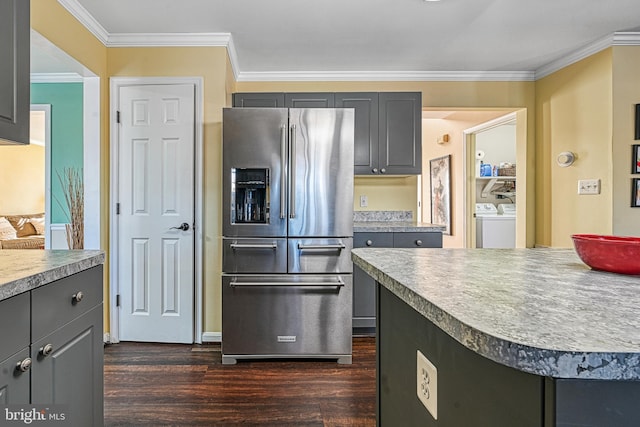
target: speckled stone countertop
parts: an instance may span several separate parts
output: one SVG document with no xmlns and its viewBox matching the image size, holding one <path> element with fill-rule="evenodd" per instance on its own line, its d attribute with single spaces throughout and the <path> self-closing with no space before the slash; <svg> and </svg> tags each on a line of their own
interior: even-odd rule
<svg viewBox="0 0 640 427">
<path fill-rule="evenodd" d="M 353 232 L 418 232 L 445 231 L 444 226 L 427 223 L 417 222 L 413 219 L 411 211 L 354 211 L 353 221 Z"/>
<path fill-rule="evenodd" d="M 93 250 L 40 250 L 30 249 L 28 250 L 0 250 L 0 301 L 90 268 L 104 263 L 105 257 L 103 251 Z"/>
<path fill-rule="evenodd" d="M 640 276 L 628 276 L 590 270 L 571 249 L 385 249 L 363 248 L 352 250 L 352 258 L 356 264 L 402 300 L 463 345 L 481 355 L 504 365 L 537 375 L 559 378 L 625 380 L 640 380 Z"/>
</svg>

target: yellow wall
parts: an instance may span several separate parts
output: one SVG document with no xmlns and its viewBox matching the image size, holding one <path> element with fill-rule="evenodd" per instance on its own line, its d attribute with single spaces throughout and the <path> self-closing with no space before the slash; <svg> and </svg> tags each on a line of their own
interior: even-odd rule
<svg viewBox="0 0 640 427">
<path fill-rule="evenodd" d="M 640 209 L 630 208 L 630 159 L 633 140 L 633 104 L 640 102 L 640 87 L 637 83 L 637 71 L 640 67 L 640 46 L 615 46 L 535 82 L 235 82 L 225 48 L 106 48 L 55 0 L 32 0 L 31 24 L 34 29 L 95 73 L 101 80 L 101 210 L 102 214 L 101 235 L 104 250 L 108 252 L 109 146 L 109 76 L 200 76 L 204 78 L 204 234 L 204 331 L 211 332 L 221 331 L 220 301 L 221 107 L 229 105 L 231 92 L 302 91 L 421 91 L 425 108 L 500 108 L 517 109 L 527 127 L 526 138 L 529 142 L 526 154 L 518 157 L 518 174 L 523 164 L 527 172 L 526 205 L 517 207 L 526 211 L 526 245 L 571 246 L 569 234 L 580 232 L 630 234 L 640 235 L 637 224 Z M 356 195 L 361 191 L 367 192 L 371 209 L 393 209 L 414 204 L 417 185 L 416 178 L 392 178 L 388 181 L 379 181 L 375 178 L 357 178 Z M 577 179 L 601 178 L 603 192 L 597 196 L 577 196 Z M 579 158 L 573 167 L 559 168 L 555 163 L 556 154 L 568 150 L 576 152 Z M 105 282 L 105 295 L 108 295 L 108 275 Z M 108 329 L 108 310 L 104 325 Z"/>
<path fill-rule="evenodd" d="M 17 214 L 31 214 L 44 212 L 45 200 L 44 188 L 45 178 L 45 147 L 37 145 L 22 146 L 3 146 L 0 158 L 0 187 L 1 191 L 0 202 L 0 215 Z"/>
<path fill-rule="evenodd" d="M 381 211 L 385 210 L 402 211 L 412 211 L 413 218 L 417 218 L 417 214 L 418 176 L 390 176 L 386 177 L 368 176 L 355 177 L 354 182 L 354 210 L 359 211 Z M 361 195 L 366 195 L 368 200 L 368 207 L 360 207 L 359 203 Z"/>
<path fill-rule="evenodd" d="M 107 60 L 107 48 L 65 9 L 55 0 L 31 0 L 31 28 L 39 33 L 87 68 L 100 78 L 100 106 L 102 113 L 100 121 L 101 128 L 100 133 L 101 178 L 100 183 L 101 216 L 103 220 L 100 227 L 100 239 L 102 243 L 102 249 L 106 251 L 106 264 L 104 270 L 104 292 L 105 298 L 104 325 L 105 331 L 109 331 L 109 313 L 108 300 L 109 290 L 108 247 L 109 225 L 108 221 L 109 215 L 109 149 L 108 138 L 109 118 Z"/>
<path fill-rule="evenodd" d="M 571 234 L 578 233 L 611 234 L 612 230 L 612 161 L 611 146 L 612 124 L 612 49 L 607 49 L 539 80 L 536 84 L 537 148 L 536 158 L 537 216 L 536 242 L 540 245 L 558 247 L 572 247 Z M 577 183 L 578 179 L 601 179 L 601 195 L 577 195 Z M 559 167 L 556 163 L 557 155 L 564 151 L 571 151 L 577 154 L 577 161 L 570 167 Z"/>
<path fill-rule="evenodd" d="M 220 282 L 221 268 L 221 188 L 222 182 L 221 167 L 222 163 L 221 134 L 222 108 L 226 106 L 228 81 L 226 76 L 227 64 L 227 55 L 225 47 L 147 47 L 145 48 L 109 48 L 108 53 L 108 73 L 109 77 L 201 76 L 204 80 L 204 131 L 203 135 L 204 157 L 204 165 L 203 230 L 203 298 L 205 302 L 203 325 L 204 331 L 221 331 L 221 286 Z"/>
<path fill-rule="evenodd" d="M 505 113 L 517 109 L 523 109 L 517 116 L 527 130 L 525 141 L 527 151 L 522 153 L 518 160 L 520 167 L 518 173 L 528 174 L 527 186 L 521 190 L 526 193 L 518 207 L 519 215 L 526 218 L 526 222 L 518 236 L 519 245 L 531 247 L 535 244 L 535 191 L 533 175 L 535 163 L 534 114 L 526 114 L 527 110 L 533 112 L 535 101 L 535 82 L 529 82 L 236 82 L 236 92 L 274 92 L 405 91 L 415 91 L 422 92 L 422 104 L 424 108 L 435 109 L 504 109 Z M 401 192 L 397 181 L 387 183 L 382 177 L 376 184 L 381 194 L 391 194 L 396 197 L 378 198 L 383 202 L 372 207 L 370 198 L 368 210 L 396 210 L 400 203 L 400 197 L 412 197 L 411 201 L 402 199 L 403 206 L 416 205 L 414 187 L 408 187 Z M 457 234 L 462 232 L 462 215 L 454 214 L 452 220 L 456 222 L 453 226 L 454 236 L 445 236 L 444 245 L 450 247 L 461 246 Z M 462 204 L 462 183 L 454 176 L 452 180 L 452 191 L 455 204 L 452 213 L 458 212 Z M 354 188 L 354 207 L 360 210 L 357 197 L 370 189 L 360 187 L 364 181 L 357 179 Z M 423 193 L 429 184 L 428 163 L 423 157 L 423 168 L 422 183 Z M 462 173 L 463 162 L 461 156 L 454 156 L 452 174 Z M 429 212 L 429 198 L 423 198 L 423 212 Z M 441 155 L 453 153 L 453 148 L 444 146 Z M 423 221 L 428 221 L 428 216 L 423 216 Z M 408 185 L 414 185 L 407 180 Z"/>
<path fill-rule="evenodd" d="M 617 235 L 640 236 L 640 208 L 630 208 L 631 190 L 631 178 L 640 178 L 640 175 L 631 175 L 632 144 L 640 144 L 640 140 L 634 140 L 635 119 L 635 104 L 640 103 L 640 87 L 638 73 L 640 69 L 640 46 L 614 46 L 613 51 L 613 124 L 612 153 L 614 166 L 612 179 L 613 183 L 613 233 Z"/>
</svg>

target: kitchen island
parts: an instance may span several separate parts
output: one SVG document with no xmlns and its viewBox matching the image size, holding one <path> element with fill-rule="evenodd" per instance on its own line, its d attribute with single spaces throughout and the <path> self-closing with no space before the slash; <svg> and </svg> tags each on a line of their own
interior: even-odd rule
<svg viewBox="0 0 640 427">
<path fill-rule="evenodd" d="M 378 425 L 475 426 L 640 426 L 640 278 L 590 270 L 571 250 L 539 249 L 426 249 L 353 249 L 353 262 L 378 281 L 377 327 L 378 373 Z M 418 351 L 437 369 L 437 385 L 417 370 Z M 436 414 L 431 414 L 417 397 L 421 387 L 427 390 L 432 404 L 436 402 Z"/>
<path fill-rule="evenodd" d="M 35 411 L 52 417 L 47 420 L 65 420 L 71 425 L 103 425 L 103 272 L 104 252 L 97 251 L 0 250 L 0 404 L 10 405 L 3 414 L 6 420 L 15 413 Z"/>
</svg>

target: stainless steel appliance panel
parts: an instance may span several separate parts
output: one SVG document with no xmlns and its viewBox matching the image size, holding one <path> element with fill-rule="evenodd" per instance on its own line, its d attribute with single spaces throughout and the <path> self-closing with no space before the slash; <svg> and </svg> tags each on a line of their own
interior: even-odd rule
<svg viewBox="0 0 640 427">
<path fill-rule="evenodd" d="M 354 109 L 290 109 L 289 169 L 292 178 L 290 182 L 288 236 L 293 237 L 329 237 L 352 236 L 353 206 Z"/>
<path fill-rule="evenodd" d="M 249 358 L 317 357 L 337 359 L 339 363 L 351 363 L 352 344 L 351 333 L 352 279 L 350 275 L 337 275 L 301 276 L 297 275 L 275 276 L 244 276 L 223 275 L 222 297 L 225 302 L 222 315 L 223 363 L 228 364 L 236 363 L 236 359 Z"/>
<path fill-rule="evenodd" d="M 257 237 L 286 236 L 286 193 L 283 185 L 286 181 L 286 155 L 288 136 L 288 110 L 275 108 L 264 109 L 250 108 L 224 108 L 223 116 L 223 235 L 227 237 L 240 236 L 253 236 Z M 267 169 L 269 178 L 268 189 L 268 222 L 256 224 L 248 223 L 234 223 L 231 212 L 235 210 L 236 201 L 232 199 L 232 169 Z"/>
<path fill-rule="evenodd" d="M 290 238 L 288 241 L 288 271 L 295 274 L 302 273 L 306 274 L 337 273 L 352 273 L 353 267 L 350 255 L 353 244 L 353 238 L 331 238 L 327 239 L 313 238 L 307 238 L 303 239 L 295 238 Z"/>
<path fill-rule="evenodd" d="M 229 273 L 287 273 L 287 240 L 283 238 L 223 238 L 223 271 Z"/>
</svg>

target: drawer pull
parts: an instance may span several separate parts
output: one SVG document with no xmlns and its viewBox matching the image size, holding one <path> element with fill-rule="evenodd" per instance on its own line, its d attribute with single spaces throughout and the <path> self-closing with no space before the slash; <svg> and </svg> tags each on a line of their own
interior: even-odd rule
<svg viewBox="0 0 640 427">
<path fill-rule="evenodd" d="M 46 357 L 50 355 L 53 351 L 53 345 L 51 344 L 46 344 L 46 345 L 40 348 L 39 352 L 41 356 Z"/>
<path fill-rule="evenodd" d="M 17 363 L 16 368 L 17 371 L 22 372 L 27 372 L 30 368 L 32 364 L 32 360 L 29 356 L 23 360 Z"/>
<path fill-rule="evenodd" d="M 345 245 L 341 243 L 335 244 L 317 245 L 313 245 L 311 244 L 307 245 L 300 243 L 298 243 L 298 249 L 301 250 L 341 250 L 346 249 Z"/>
<path fill-rule="evenodd" d="M 420 239 L 416 240 L 415 244 L 418 246 L 422 246 L 423 243 L 422 240 L 418 240 Z"/>
<path fill-rule="evenodd" d="M 366 243 L 367 246 L 371 246 L 373 245 L 373 241 L 371 240 L 367 240 Z"/>
<path fill-rule="evenodd" d="M 84 297 L 84 295 L 82 291 L 79 291 L 72 296 L 72 300 L 73 304 L 75 304 L 81 302 Z"/>
</svg>

